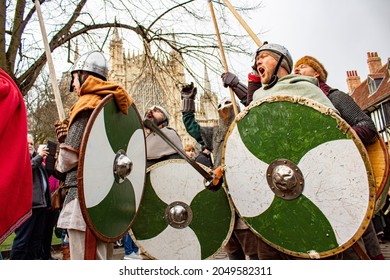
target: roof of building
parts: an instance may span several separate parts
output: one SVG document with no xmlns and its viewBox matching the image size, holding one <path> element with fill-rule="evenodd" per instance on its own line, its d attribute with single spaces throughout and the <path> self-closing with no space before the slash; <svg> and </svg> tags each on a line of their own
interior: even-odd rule
<svg viewBox="0 0 390 280">
<path fill-rule="evenodd" d="M 372 74 L 368 74 L 368 77 L 355 89 L 351 95 L 355 101 L 363 110 L 372 111 L 372 107 L 373 108 L 387 100 L 390 99 L 390 86 L 389 69 L 390 57 L 386 64 L 381 67 L 376 73 Z M 376 80 L 378 83 L 375 91 L 371 92 L 370 91 L 369 83 L 373 82 Z M 381 81 L 379 85 L 380 79 Z"/>
</svg>

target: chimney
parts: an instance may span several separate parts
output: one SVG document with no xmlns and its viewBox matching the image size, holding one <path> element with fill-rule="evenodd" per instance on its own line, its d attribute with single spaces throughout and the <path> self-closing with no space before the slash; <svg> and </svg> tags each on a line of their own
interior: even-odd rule
<svg viewBox="0 0 390 280">
<path fill-rule="evenodd" d="M 369 68 L 369 72 L 370 74 L 374 74 L 378 72 L 378 71 L 382 66 L 381 59 L 378 55 L 377 52 L 368 52 L 367 55 L 367 63 Z"/>
<path fill-rule="evenodd" d="M 347 71 L 347 79 L 346 79 L 348 87 L 349 95 L 352 95 L 353 91 L 361 84 L 360 78 L 358 75 L 356 70 L 352 70 L 354 71 Z"/>
</svg>

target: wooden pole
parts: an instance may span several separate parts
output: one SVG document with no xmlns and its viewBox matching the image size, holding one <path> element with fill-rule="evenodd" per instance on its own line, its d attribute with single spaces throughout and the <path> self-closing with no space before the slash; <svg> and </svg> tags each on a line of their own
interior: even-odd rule
<svg viewBox="0 0 390 280">
<path fill-rule="evenodd" d="M 259 47 L 263 45 L 262 43 L 257 36 L 247 24 L 237 12 L 228 0 L 222 0 L 229 9 L 237 19 L 243 27 L 248 33 L 258 46 Z"/>
<path fill-rule="evenodd" d="M 224 65 L 225 71 L 226 72 L 228 72 L 228 67 L 224 51 L 219 31 L 218 26 L 215 15 L 212 2 L 210 1 L 212 0 L 208 0 L 211 13 L 213 19 L 214 27 L 215 27 L 216 35 L 218 39 L 219 46 L 221 54 L 222 61 Z M 236 116 L 238 113 L 238 108 L 236 102 L 235 96 L 233 90 L 229 87 L 230 94 L 235 114 Z"/>
<path fill-rule="evenodd" d="M 84 260 L 96 260 L 97 256 L 97 239 L 93 233 L 87 225 L 85 233 L 85 243 Z"/>
<path fill-rule="evenodd" d="M 363 250 L 362 246 L 357 242 L 355 242 L 352 246 L 353 249 L 358 256 L 361 260 L 371 260 L 367 253 Z"/>
<path fill-rule="evenodd" d="M 39 0 L 35 0 L 35 4 L 38 16 L 41 31 L 44 44 L 45 48 L 46 55 L 49 67 L 50 77 L 56 102 L 58 114 L 61 121 L 65 119 L 65 114 L 60 94 L 59 89 L 56 78 L 54 66 L 48 42 L 47 36 L 40 6 L 40 4 Z"/>
</svg>

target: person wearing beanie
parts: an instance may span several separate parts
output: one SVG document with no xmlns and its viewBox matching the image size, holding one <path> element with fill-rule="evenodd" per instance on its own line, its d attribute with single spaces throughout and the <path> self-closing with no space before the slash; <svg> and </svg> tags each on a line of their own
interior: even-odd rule
<svg viewBox="0 0 390 280">
<path fill-rule="evenodd" d="M 302 74 L 300 75 L 308 76 L 312 76 L 316 78 L 321 82 L 326 82 L 328 74 L 326 70 L 322 64 L 312 56 L 304 56 L 296 62 L 295 66 L 295 70 L 299 69 L 297 68 L 303 69 L 300 71 L 307 71 L 306 74 Z M 314 74 L 313 72 L 309 71 L 314 71 Z"/>
<path fill-rule="evenodd" d="M 326 84 L 328 74 L 324 66 L 315 58 L 311 56 L 304 56 L 296 62 L 294 68 L 294 73 L 299 75 L 317 78 L 319 87 L 332 103 L 339 112 L 341 117 L 353 128 L 365 146 L 373 143 L 378 139 L 375 125 L 371 118 L 366 114 L 361 109 L 349 95 L 337 89 L 332 88 Z M 376 236 L 375 229 L 372 220 L 362 237 L 364 245 L 368 255 L 372 259 L 384 259 L 383 255 L 380 248 L 379 242 Z M 346 254 L 349 258 L 352 254 L 346 250 Z"/>
<path fill-rule="evenodd" d="M 294 96 L 301 96 L 315 101 L 338 112 L 330 101 L 322 92 L 318 87 L 318 82 L 316 78 L 291 74 L 293 67 L 293 62 L 292 57 L 288 50 L 283 46 L 278 44 L 270 44 L 266 43 L 257 50 L 255 60 L 255 68 L 260 77 L 262 87 L 255 91 L 253 98 L 254 101 L 273 96 L 278 96 L 283 91 L 283 95 Z"/>
</svg>

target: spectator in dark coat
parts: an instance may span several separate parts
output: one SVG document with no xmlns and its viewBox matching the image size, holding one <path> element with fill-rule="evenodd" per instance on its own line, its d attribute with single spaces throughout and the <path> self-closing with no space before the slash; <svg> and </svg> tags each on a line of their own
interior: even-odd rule
<svg viewBox="0 0 390 280">
<path fill-rule="evenodd" d="M 47 223 L 48 209 L 51 205 L 50 198 L 50 192 L 47 173 L 43 164 L 43 160 L 48 154 L 47 148 L 44 148 L 37 153 L 34 148 L 34 141 L 32 136 L 28 133 L 27 137 L 31 158 L 31 162 L 33 177 L 33 188 L 32 213 L 31 217 L 24 222 L 15 232 L 16 236 L 15 237 L 10 255 L 10 259 L 30 260 L 35 259 L 41 259 L 43 240 L 43 233 Z"/>
</svg>

